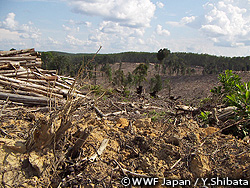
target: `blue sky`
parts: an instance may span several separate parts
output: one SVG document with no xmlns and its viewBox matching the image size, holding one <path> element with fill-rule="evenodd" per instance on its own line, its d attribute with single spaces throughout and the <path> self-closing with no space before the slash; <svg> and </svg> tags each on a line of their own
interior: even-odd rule
<svg viewBox="0 0 250 188">
<path fill-rule="evenodd" d="M 250 0 L 138 0 L 0 0 L 0 50 L 8 50 L 11 48 L 21 49 L 34 47 L 38 51 L 47 51 L 52 50 L 79 53 L 93 53 L 102 45 L 101 53 L 115 53 L 127 51 L 139 51 L 156 52 L 162 48 L 168 48 L 174 52 L 180 51 L 184 52 L 205 53 L 226 56 L 250 56 Z"/>
</svg>

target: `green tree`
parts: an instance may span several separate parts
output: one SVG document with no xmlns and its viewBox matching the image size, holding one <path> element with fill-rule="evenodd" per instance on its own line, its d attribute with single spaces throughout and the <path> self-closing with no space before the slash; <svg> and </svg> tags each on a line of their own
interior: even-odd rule
<svg viewBox="0 0 250 188">
<path fill-rule="evenodd" d="M 162 91 L 162 80 L 160 75 L 155 75 L 155 77 L 153 78 L 151 78 L 150 84 L 152 93 L 151 94 L 150 92 L 151 96 L 156 97 L 156 95 L 161 89 Z"/>
<path fill-rule="evenodd" d="M 116 71 L 115 72 L 114 76 L 113 81 L 116 85 L 121 86 L 125 84 L 125 79 L 124 72 L 120 69 L 119 69 Z"/>
<path fill-rule="evenodd" d="M 137 66 L 133 72 L 133 73 L 135 76 L 135 81 L 140 87 L 142 83 L 145 79 L 146 80 L 147 73 L 148 69 L 148 66 L 146 64 L 142 63 L 141 64 Z"/>
<path fill-rule="evenodd" d="M 101 67 L 101 71 L 104 73 L 105 73 L 106 76 L 109 80 L 110 82 L 112 79 L 112 71 L 111 66 L 107 63 L 106 63 Z"/>
<path fill-rule="evenodd" d="M 126 77 L 126 81 L 125 85 L 128 86 L 132 86 L 134 83 L 134 78 L 133 73 L 132 75 L 129 71 Z"/>
<path fill-rule="evenodd" d="M 42 67 L 42 68 L 46 69 L 50 70 L 48 69 L 53 69 L 53 65 L 51 64 L 53 64 L 53 60 L 54 56 L 53 56 L 52 52 L 44 52 L 41 54 L 41 58 L 43 62 Z"/>
<path fill-rule="evenodd" d="M 160 49 L 157 54 L 157 58 L 160 62 L 160 66 L 161 65 L 163 64 L 163 60 L 168 57 L 169 53 L 170 55 L 170 50 L 169 50 L 166 48 L 162 49 Z M 158 73 L 159 75 L 160 72 L 160 68 L 159 66 Z"/>
</svg>

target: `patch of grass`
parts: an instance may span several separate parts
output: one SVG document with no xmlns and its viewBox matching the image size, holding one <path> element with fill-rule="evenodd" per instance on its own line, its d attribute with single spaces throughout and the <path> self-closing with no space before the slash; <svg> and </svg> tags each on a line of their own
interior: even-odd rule
<svg viewBox="0 0 250 188">
<path fill-rule="evenodd" d="M 152 118 L 150 119 L 154 122 L 155 122 L 165 117 L 166 113 L 165 111 L 157 112 L 154 110 L 150 111 L 148 114 L 150 115 L 148 116 Z"/>
</svg>

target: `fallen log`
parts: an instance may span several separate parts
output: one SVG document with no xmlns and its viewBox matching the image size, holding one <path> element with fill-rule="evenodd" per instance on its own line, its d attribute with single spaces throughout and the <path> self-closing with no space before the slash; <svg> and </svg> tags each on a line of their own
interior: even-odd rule
<svg viewBox="0 0 250 188">
<path fill-rule="evenodd" d="M 35 88 L 31 86 L 29 86 L 31 87 L 27 86 L 28 82 L 27 84 L 26 82 L 26 86 L 24 86 L 20 84 L 20 85 L 16 83 L 12 83 L 7 81 L 4 81 L 0 79 L 0 84 L 10 86 L 14 88 L 26 91 L 29 91 L 41 94 L 45 96 L 47 96 L 51 95 L 52 97 L 63 98 L 63 96 L 55 93 L 50 93 L 50 91 L 46 91 L 36 88 Z M 1 78 L 1 74 L 0 76 Z"/>
<path fill-rule="evenodd" d="M 2 64 L 4 65 L 0 65 L 0 69 L 2 69 L 9 68 L 9 64 Z"/>
<path fill-rule="evenodd" d="M 36 79 L 31 79 L 23 78 L 19 77 L 18 79 L 22 81 L 36 83 L 40 84 L 44 84 L 48 85 L 48 82 L 45 80 L 38 79 L 40 80 Z"/>
<path fill-rule="evenodd" d="M 7 100 L 8 96 L 9 98 L 9 100 L 15 102 L 23 103 L 29 105 L 36 105 L 47 106 L 48 102 L 49 99 L 44 97 L 35 97 L 27 96 L 23 95 L 15 94 L 0 92 L 0 99 L 3 100 Z"/>
<path fill-rule="evenodd" d="M 54 88 L 48 87 L 44 87 L 44 86 L 32 83 L 30 83 L 16 79 L 10 78 L 0 75 L 0 80 L 3 80 L 8 81 L 4 84 L 7 85 L 5 84 L 9 85 L 13 85 L 13 83 L 21 84 L 20 85 L 20 87 L 29 87 L 38 89 L 43 90 L 47 92 L 49 92 L 53 91 L 53 93 L 62 94 L 66 93 L 65 92 Z M 9 82 L 11 83 L 6 83 Z"/>
<path fill-rule="evenodd" d="M 37 62 L 32 62 L 20 63 L 21 66 L 26 67 L 35 67 L 35 66 L 40 68 L 42 65 L 42 61 L 35 61 Z"/>
<path fill-rule="evenodd" d="M 22 95 L 30 96 L 41 97 L 45 97 L 43 95 L 34 93 L 32 92 L 23 91 L 19 90 L 13 90 L 15 89 L 11 90 L 0 89 L 0 92 L 9 93 L 17 94 Z"/>
<path fill-rule="evenodd" d="M 41 61 L 41 58 L 37 58 L 36 56 L 23 56 L 25 57 L 21 56 L 19 57 L 13 56 L 9 57 L 0 57 L 0 60 L 10 60 L 15 61 L 30 60 L 34 60 Z"/>
<path fill-rule="evenodd" d="M 18 54 L 30 52 L 29 53 L 35 52 L 35 49 L 33 48 L 29 49 L 18 50 L 6 51 L 2 51 L 0 52 L 0 56 L 6 56 Z"/>
<path fill-rule="evenodd" d="M 41 53 L 37 52 L 28 52 L 26 53 L 22 53 L 18 55 L 23 56 L 35 56 L 40 57 L 41 55 Z"/>
<path fill-rule="evenodd" d="M 20 72 L 26 71 L 28 70 L 21 67 L 19 69 L 15 70 L 7 70 L 9 69 L 5 70 L 0 70 L 0 74 L 6 74 Z"/>
<path fill-rule="evenodd" d="M 58 77 L 62 78 L 60 79 L 65 79 L 74 81 L 76 79 L 74 78 L 63 76 L 57 75 Z M 54 75 L 57 76 L 55 75 L 57 74 L 52 73 L 52 75 Z"/>
<path fill-rule="evenodd" d="M 57 70 L 48 70 L 38 69 L 41 73 L 46 74 L 53 74 L 51 73 L 56 74 Z"/>
<path fill-rule="evenodd" d="M 198 108 L 190 106 L 182 105 L 176 105 L 175 108 L 177 110 L 181 110 L 190 112 L 194 112 L 200 110 Z"/>
<path fill-rule="evenodd" d="M 37 79 L 37 77 L 33 74 L 28 74 L 24 75 L 18 75 L 17 77 L 18 79 L 21 78 L 28 80 L 29 79 Z"/>
<path fill-rule="evenodd" d="M 11 73 L 1 74 L 7 77 L 17 77 L 21 75 L 25 75 L 33 73 L 29 70 L 26 71 L 13 73 Z"/>
</svg>

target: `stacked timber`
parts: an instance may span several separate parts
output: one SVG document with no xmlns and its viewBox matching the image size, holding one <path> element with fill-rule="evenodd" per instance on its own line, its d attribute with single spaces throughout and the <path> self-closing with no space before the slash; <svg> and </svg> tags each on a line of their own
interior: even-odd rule
<svg viewBox="0 0 250 188">
<path fill-rule="evenodd" d="M 18 68 L 21 66 L 27 68 L 29 68 L 35 66 L 41 68 L 42 62 L 41 58 L 41 54 L 39 52 L 35 52 L 35 49 L 33 48 L 31 49 L 19 50 L 5 51 L 1 51 L 0 54 L 0 67 L 1 69 Z"/>
<path fill-rule="evenodd" d="M 27 105 L 38 105 L 45 106 L 49 104 L 57 99 L 62 99 L 67 97 L 70 88 L 74 81 L 74 78 L 66 77 L 57 75 L 57 70 L 45 70 L 41 68 L 42 62 L 40 53 L 36 52 L 34 48 L 30 49 L 21 50 L 5 51 L 0 51 L 0 100 L 6 100 Z M 75 93 L 76 96 L 85 97 L 80 91 L 76 90 Z"/>
</svg>

